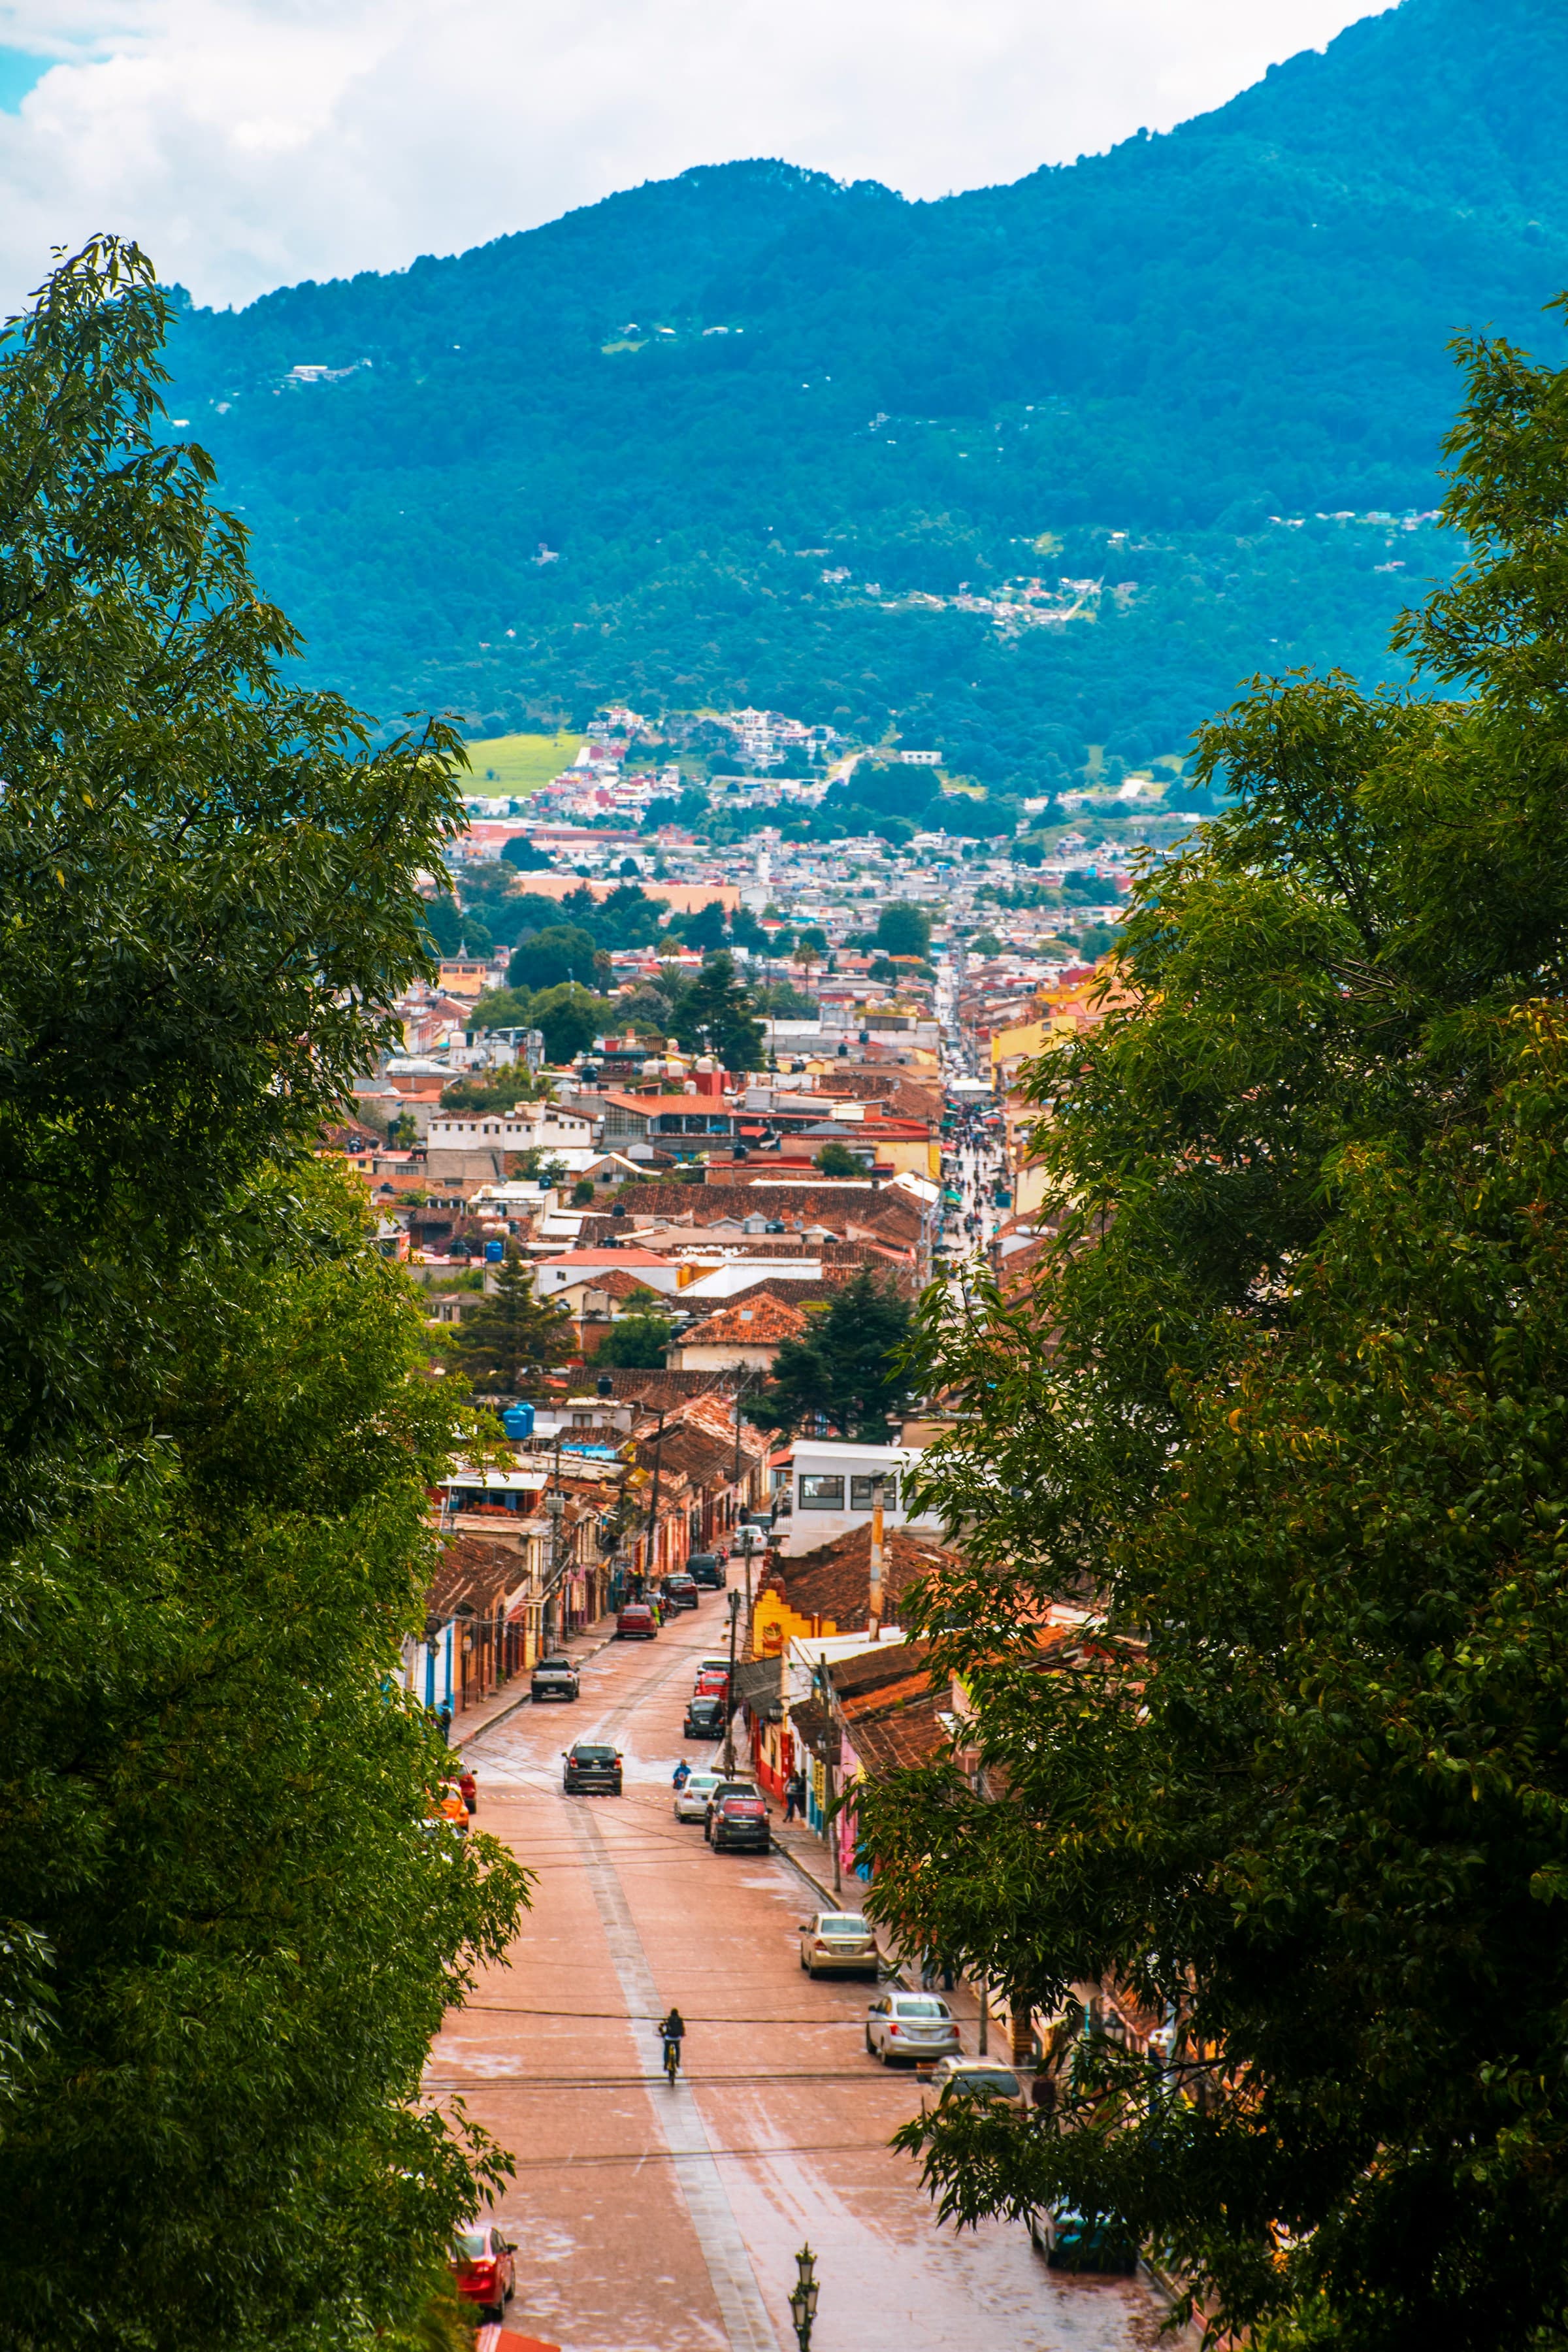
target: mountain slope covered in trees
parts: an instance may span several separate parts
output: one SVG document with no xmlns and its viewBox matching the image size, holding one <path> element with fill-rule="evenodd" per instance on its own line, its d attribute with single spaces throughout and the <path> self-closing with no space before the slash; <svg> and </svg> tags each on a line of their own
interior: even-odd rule
<svg viewBox="0 0 1568 2352">
<path fill-rule="evenodd" d="M 1541 310 L 1568 280 L 1568 162 L 1553 131 L 1568 96 L 1568 17 L 1550 0 L 1405 0 L 1172 134 L 931 205 L 769 162 L 698 169 L 450 259 L 422 259 L 404 273 L 282 289 L 238 313 L 186 312 L 176 345 L 174 410 L 211 449 L 255 536 L 258 570 L 307 627 L 311 670 L 385 712 L 431 701 L 463 710 L 487 733 L 531 717 L 576 716 L 612 693 L 657 708 L 747 698 L 942 748 L 971 773 L 1029 777 L 1034 739 L 1165 751 L 1252 669 L 1347 656 L 1364 678 L 1399 675 L 1384 646 L 1394 611 L 1462 551 L 1409 518 L 1436 505 L 1437 444 L 1456 392 L 1446 345 L 1459 328 L 1489 323 L 1552 356 L 1562 329 Z M 953 602 L 1039 579 L 1074 619 L 1008 622 Z"/>
</svg>

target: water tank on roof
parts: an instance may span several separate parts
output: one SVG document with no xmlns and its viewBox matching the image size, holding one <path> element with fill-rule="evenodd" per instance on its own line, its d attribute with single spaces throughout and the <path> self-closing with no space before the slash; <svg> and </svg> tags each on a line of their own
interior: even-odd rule
<svg viewBox="0 0 1568 2352">
<path fill-rule="evenodd" d="M 503 1427 L 508 1436 L 515 1442 L 524 1442 L 532 1437 L 535 1423 L 535 1409 L 531 1403 L 521 1402 L 514 1404 L 504 1412 L 501 1417 Z"/>
<path fill-rule="evenodd" d="M 597 1377 L 595 1387 L 597 1396 L 604 1398 L 612 1397 L 614 1392 L 613 1378 L 605 1373 Z"/>
<path fill-rule="evenodd" d="M 485 1259 L 487 1263 L 495 1264 L 503 1262 L 505 1254 L 505 1244 L 499 1240 L 486 1241 L 484 1247 Z"/>
</svg>

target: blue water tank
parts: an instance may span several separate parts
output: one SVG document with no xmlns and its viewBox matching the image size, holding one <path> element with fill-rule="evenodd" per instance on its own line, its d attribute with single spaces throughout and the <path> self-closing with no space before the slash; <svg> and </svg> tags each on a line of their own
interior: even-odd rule
<svg viewBox="0 0 1568 2352">
<path fill-rule="evenodd" d="M 505 1252 L 504 1244 L 500 1240 L 493 1239 L 485 1243 L 485 1258 L 487 1263 L 496 1264 L 503 1262 Z"/>
<path fill-rule="evenodd" d="M 503 1426 L 509 1438 L 518 1442 L 527 1441 L 534 1434 L 535 1411 L 531 1403 L 521 1402 L 507 1409 L 501 1416 Z"/>
</svg>

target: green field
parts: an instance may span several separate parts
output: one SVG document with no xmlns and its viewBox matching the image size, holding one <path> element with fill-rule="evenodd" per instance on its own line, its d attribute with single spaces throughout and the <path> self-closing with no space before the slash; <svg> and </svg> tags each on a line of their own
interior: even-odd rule
<svg viewBox="0 0 1568 2352">
<path fill-rule="evenodd" d="M 573 763 L 584 738 L 564 733 L 554 735 L 519 733 L 470 741 L 467 747 L 471 765 L 471 779 L 465 787 L 473 793 L 521 795 L 538 789 Z"/>
</svg>

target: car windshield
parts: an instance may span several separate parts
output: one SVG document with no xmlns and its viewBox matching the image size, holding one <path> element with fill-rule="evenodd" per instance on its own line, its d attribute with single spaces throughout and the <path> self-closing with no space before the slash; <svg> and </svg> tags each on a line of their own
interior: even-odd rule
<svg viewBox="0 0 1568 2352">
<path fill-rule="evenodd" d="M 570 1661 L 563 1656 L 553 1656 L 545 1658 L 540 1661 L 540 1670 L 552 1669 L 570 1670 Z"/>
<path fill-rule="evenodd" d="M 994 2093 L 1007 2097 L 1017 2097 L 1020 2094 L 1020 2085 L 1016 2075 L 1008 2070 L 968 2068 L 950 2077 L 949 2088 L 954 2093 L 972 2094 Z"/>
<path fill-rule="evenodd" d="M 602 1745 L 579 1745 L 573 1751 L 575 1759 L 581 1762 L 597 1763 L 614 1761 L 616 1752 L 613 1747 Z"/>
<path fill-rule="evenodd" d="M 483 2256 L 487 2250 L 487 2232 L 482 2229 L 463 2229 L 456 2233 L 454 2250 L 458 2259 L 472 2260 Z"/>
<path fill-rule="evenodd" d="M 859 1915 L 825 1915 L 819 1916 L 819 1931 L 826 1934 L 847 1936 L 864 1936 L 870 1932 L 866 1919 Z"/>
<path fill-rule="evenodd" d="M 690 1774 L 687 1785 L 688 1790 L 704 1792 L 717 1786 L 719 1775 L 700 1772 Z"/>
<path fill-rule="evenodd" d="M 901 2017 L 928 2018 L 947 2018 L 950 2013 L 945 2004 L 938 2000 L 920 1997 L 903 1997 L 895 2001 L 894 2013 Z"/>
</svg>

